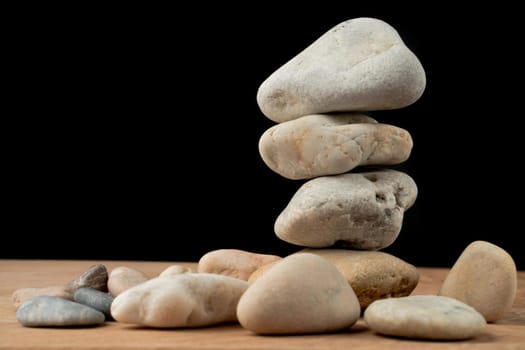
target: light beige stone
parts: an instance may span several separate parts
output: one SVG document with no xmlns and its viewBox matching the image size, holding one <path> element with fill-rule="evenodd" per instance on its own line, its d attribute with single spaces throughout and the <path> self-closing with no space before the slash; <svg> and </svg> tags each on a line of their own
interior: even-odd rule
<svg viewBox="0 0 525 350">
<path fill-rule="evenodd" d="M 16 290 L 12 295 L 12 299 L 15 309 L 18 309 L 19 306 L 27 300 L 31 299 L 38 296 L 50 296 L 59 297 L 64 299 L 73 300 L 73 295 L 67 290 L 65 286 L 49 286 L 51 287 L 37 288 L 21 288 Z"/>
<path fill-rule="evenodd" d="M 473 308 L 455 299 L 442 296 L 428 295 L 418 295 L 398 298 L 390 298 L 378 300 L 369 305 L 364 314 L 364 318 L 369 327 L 374 331 L 382 334 L 400 337 L 441 340 L 455 340 L 468 339 L 479 335 L 484 329 L 486 322 L 482 315 Z"/>
<path fill-rule="evenodd" d="M 513 259 L 505 250 L 491 243 L 484 241 L 474 241 L 466 247 L 453 266 L 442 285 L 439 294 L 457 299 L 473 307 L 483 315 L 488 322 L 498 321 L 511 307 L 515 299 L 517 288 L 517 270 Z"/>
<path fill-rule="evenodd" d="M 240 299 L 237 309 L 237 317 L 243 327 L 258 334 L 283 334 L 322 333 L 340 330 L 351 327 L 357 320 L 360 314 L 359 303 L 351 287 L 335 267 L 324 259 L 314 254 L 303 253 L 290 255 L 276 263 L 254 282 L 250 286 Z"/>
<path fill-rule="evenodd" d="M 384 252 L 370 251 L 361 251 L 342 249 L 303 249 L 299 253 L 310 253 L 318 255 L 324 258 L 336 266 L 339 271 L 346 279 L 353 289 L 359 301 L 362 311 L 375 300 L 392 297 L 399 297 L 408 296 L 415 288 L 419 280 L 419 274 L 414 266 L 390 254 Z"/>
<path fill-rule="evenodd" d="M 331 29 L 268 77 L 260 86 L 257 95 L 257 102 L 262 112 L 273 121 L 282 122 L 294 119 L 305 115 L 341 111 L 368 111 L 393 109 L 405 107 L 417 101 L 423 93 L 426 83 L 425 72 L 418 58 L 408 49 L 395 29 L 383 21 L 372 18 L 356 18 L 342 22 Z"/>
<path fill-rule="evenodd" d="M 109 276 L 108 283 L 108 288 L 111 295 L 117 296 L 126 290 L 130 288 L 145 282 L 149 280 L 149 276 L 143 272 L 137 269 L 129 267 L 123 266 L 113 268 Z"/>
<path fill-rule="evenodd" d="M 306 116 L 290 121 L 275 125 L 267 130 L 261 137 L 259 141 L 259 152 L 266 165 L 275 172 L 288 179 L 307 179 L 320 176 L 345 173 L 360 165 L 375 165 L 398 164 L 403 162 L 409 157 L 413 144 L 410 134 L 405 130 L 395 126 L 376 123 L 373 119 L 361 114 L 348 113 L 333 115 L 320 114 Z"/>
<path fill-rule="evenodd" d="M 238 279 L 222 275 L 203 273 L 185 273 L 176 275 L 155 278 L 127 290 L 116 297 L 111 305 L 111 313 L 115 320 L 126 323 L 132 323 L 150 327 L 166 328 L 179 327 L 195 327 L 206 326 L 224 322 L 236 321 L 236 309 L 239 299 L 248 286 L 248 282 Z"/>
<path fill-rule="evenodd" d="M 211 251 L 202 256 L 198 263 L 198 272 L 213 273 L 220 274 L 241 279 L 247 281 L 251 274 L 260 267 L 269 263 L 280 260 L 282 258 L 275 255 L 261 254 L 235 249 L 220 249 L 218 250 Z"/>
<path fill-rule="evenodd" d="M 191 273 L 195 272 L 189 267 L 180 265 L 171 265 L 160 273 L 158 277 L 160 277 L 172 275 L 176 275 L 184 273 Z"/>
<path fill-rule="evenodd" d="M 371 250 L 378 250 L 386 247 L 393 243 L 401 230 L 404 212 L 413 204 L 417 196 L 417 186 L 411 177 L 404 173 L 393 170 L 380 171 L 361 173 L 354 173 L 316 178 L 303 184 L 294 195 L 287 206 L 277 218 L 274 227 L 276 235 L 281 239 L 289 243 L 312 248 L 330 247 L 337 243 L 343 247 Z"/>
</svg>

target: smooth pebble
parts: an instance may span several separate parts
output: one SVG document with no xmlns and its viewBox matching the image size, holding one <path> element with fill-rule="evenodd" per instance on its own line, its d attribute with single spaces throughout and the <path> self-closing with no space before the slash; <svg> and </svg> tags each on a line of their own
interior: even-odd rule
<svg viewBox="0 0 525 350">
<path fill-rule="evenodd" d="M 369 305 L 364 314 L 364 320 L 373 331 L 386 335 L 410 338 L 442 340 L 454 340 L 469 339 L 481 333 L 486 323 L 482 315 L 473 308 L 453 298 L 431 295 L 419 295 L 397 298 L 390 298 L 378 300 Z"/>
<path fill-rule="evenodd" d="M 322 333 L 337 331 L 351 327 L 360 316 L 360 309 L 357 297 L 351 287 L 335 266 L 317 255 L 306 253 L 301 253 L 288 256 L 277 262 L 261 276 L 253 282 L 240 299 L 237 310 L 237 317 L 243 327 L 258 334 L 289 334 Z"/>
<path fill-rule="evenodd" d="M 453 266 L 442 284 L 439 294 L 457 299 L 473 307 L 483 315 L 488 322 L 493 322 L 502 318 L 511 307 L 515 299 L 517 291 L 517 270 L 513 258 L 503 249 L 487 241 L 474 241 L 465 248 Z"/>
</svg>

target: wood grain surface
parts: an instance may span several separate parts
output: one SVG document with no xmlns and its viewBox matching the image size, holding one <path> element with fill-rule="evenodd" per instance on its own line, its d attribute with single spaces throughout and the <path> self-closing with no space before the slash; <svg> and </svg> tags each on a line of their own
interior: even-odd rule
<svg viewBox="0 0 525 350">
<path fill-rule="evenodd" d="M 525 349 L 525 270 L 518 273 L 518 293 L 513 307 L 502 320 L 492 324 L 488 324 L 483 334 L 473 339 L 465 341 L 421 341 L 401 339 L 382 336 L 370 331 L 362 319 L 347 331 L 332 334 L 289 336 L 258 336 L 244 329 L 239 324 L 224 324 L 212 327 L 189 329 L 171 329 L 165 330 L 151 329 L 114 322 L 107 322 L 101 326 L 86 328 L 29 328 L 21 326 L 16 320 L 11 298 L 12 292 L 21 287 L 42 287 L 62 284 L 75 278 L 90 266 L 99 263 L 105 264 L 109 271 L 118 266 L 127 266 L 137 268 L 153 277 L 175 262 L 101 261 L 67 260 L 0 260 L 0 349 L 211 349 L 306 349 L 310 350 L 321 349 L 337 350 L 372 349 L 404 350 L 415 349 Z M 436 268 L 418 268 L 421 280 L 413 294 L 436 294 L 448 270 Z M 187 266 L 195 267 L 196 263 L 178 263 Z"/>
</svg>

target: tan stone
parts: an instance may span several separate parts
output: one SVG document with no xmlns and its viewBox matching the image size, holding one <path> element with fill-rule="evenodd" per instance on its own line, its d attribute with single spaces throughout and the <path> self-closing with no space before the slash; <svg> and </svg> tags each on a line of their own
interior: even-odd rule
<svg viewBox="0 0 525 350">
<path fill-rule="evenodd" d="M 376 300 L 384 298 L 408 296 L 415 288 L 419 280 L 419 274 L 414 266 L 390 254 L 384 252 L 370 251 L 361 251 L 341 249 L 306 249 L 299 251 L 319 255 L 335 265 L 340 272 L 346 279 L 353 289 L 360 303 L 362 311 L 371 303 Z"/>
<path fill-rule="evenodd" d="M 406 130 L 391 125 L 375 123 L 375 120 L 364 115 L 355 113 L 347 113 L 333 115 L 319 114 L 306 116 L 290 121 L 275 125 L 264 132 L 259 141 L 259 152 L 266 165 L 275 172 L 288 179 L 307 179 L 321 176 L 345 173 L 358 166 L 367 165 L 377 165 L 398 164 L 407 160 L 411 152 L 413 144 L 411 136 Z"/>
<path fill-rule="evenodd" d="M 176 275 L 184 273 L 193 273 L 194 271 L 189 267 L 184 266 L 180 265 L 171 265 L 160 273 L 158 277 L 160 277 L 172 275 Z"/>
<path fill-rule="evenodd" d="M 250 276 L 248 280 L 249 283 L 252 283 L 265 273 L 266 271 L 280 261 L 280 260 L 273 262 L 262 266 L 253 272 Z"/>
<path fill-rule="evenodd" d="M 202 256 L 198 263 L 198 273 L 211 273 L 220 274 L 241 279 L 247 281 L 251 274 L 260 267 L 269 263 L 280 260 L 282 258 L 275 255 L 261 254 L 235 249 L 221 249 L 217 250 L 211 251 Z"/>
<path fill-rule="evenodd" d="M 108 288 L 111 295 L 117 296 L 126 290 L 130 288 L 145 282 L 149 280 L 149 276 L 143 272 L 137 269 L 123 266 L 113 268 L 109 276 L 108 283 Z"/>
<path fill-rule="evenodd" d="M 440 289 L 439 294 L 457 299 L 471 306 L 481 313 L 489 323 L 501 319 L 513 304 L 517 290 L 517 270 L 513 259 L 505 250 L 491 243 L 484 241 L 474 241 L 465 248 L 449 272 Z"/>
<path fill-rule="evenodd" d="M 351 327 L 357 320 L 360 314 L 359 303 L 351 287 L 335 267 L 324 259 L 314 254 L 302 253 L 288 256 L 276 263 L 254 282 L 248 288 L 239 301 L 237 309 L 237 317 L 243 327 L 258 334 L 283 334 L 322 333 L 340 330 Z"/>
<path fill-rule="evenodd" d="M 12 300 L 15 308 L 17 309 L 21 304 L 27 300 L 31 299 L 38 296 L 50 296 L 59 297 L 64 299 L 73 300 L 73 295 L 66 288 L 66 286 L 49 286 L 51 287 L 37 288 L 21 288 L 16 290 L 12 295 Z"/>
</svg>

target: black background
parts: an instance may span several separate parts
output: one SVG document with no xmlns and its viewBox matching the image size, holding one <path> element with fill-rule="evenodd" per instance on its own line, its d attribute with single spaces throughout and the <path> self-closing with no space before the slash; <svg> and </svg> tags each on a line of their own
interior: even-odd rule
<svg viewBox="0 0 525 350">
<path fill-rule="evenodd" d="M 314 6 L 304 4 L 291 10 L 268 4 L 208 7 L 205 3 L 178 7 L 126 6 L 119 8 L 61 8 L 37 7 L 13 9 L 5 51 L 8 90 L 5 94 L 4 203 L 3 237 L 13 240 L 0 246 L 1 258 L 69 258 L 80 259 L 197 260 L 208 251 L 221 248 L 234 248 L 283 256 L 300 248 L 278 240 L 273 231 L 273 222 L 303 181 L 286 180 L 266 167 L 258 154 L 257 144 L 261 133 L 274 124 L 260 112 L 255 98 L 258 87 L 265 78 L 329 29 L 347 19 L 365 16 L 380 18 L 393 26 L 422 63 L 427 75 L 427 88 L 418 102 L 400 110 L 371 112 L 377 120 L 402 127 L 411 133 L 415 144 L 409 161 L 394 168 L 407 172 L 418 183 L 419 195 L 415 205 L 406 213 L 400 237 L 385 250 L 417 266 L 451 266 L 464 248 L 475 239 L 488 240 L 511 253 L 520 269 L 525 268 L 522 244 L 523 195 L 521 130 L 523 61 L 518 49 L 523 42 L 513 9 L 491 7 L 460 10 L 453 7 L 412 6 L 340 5 L 328 2 Z"/>
</svg>

